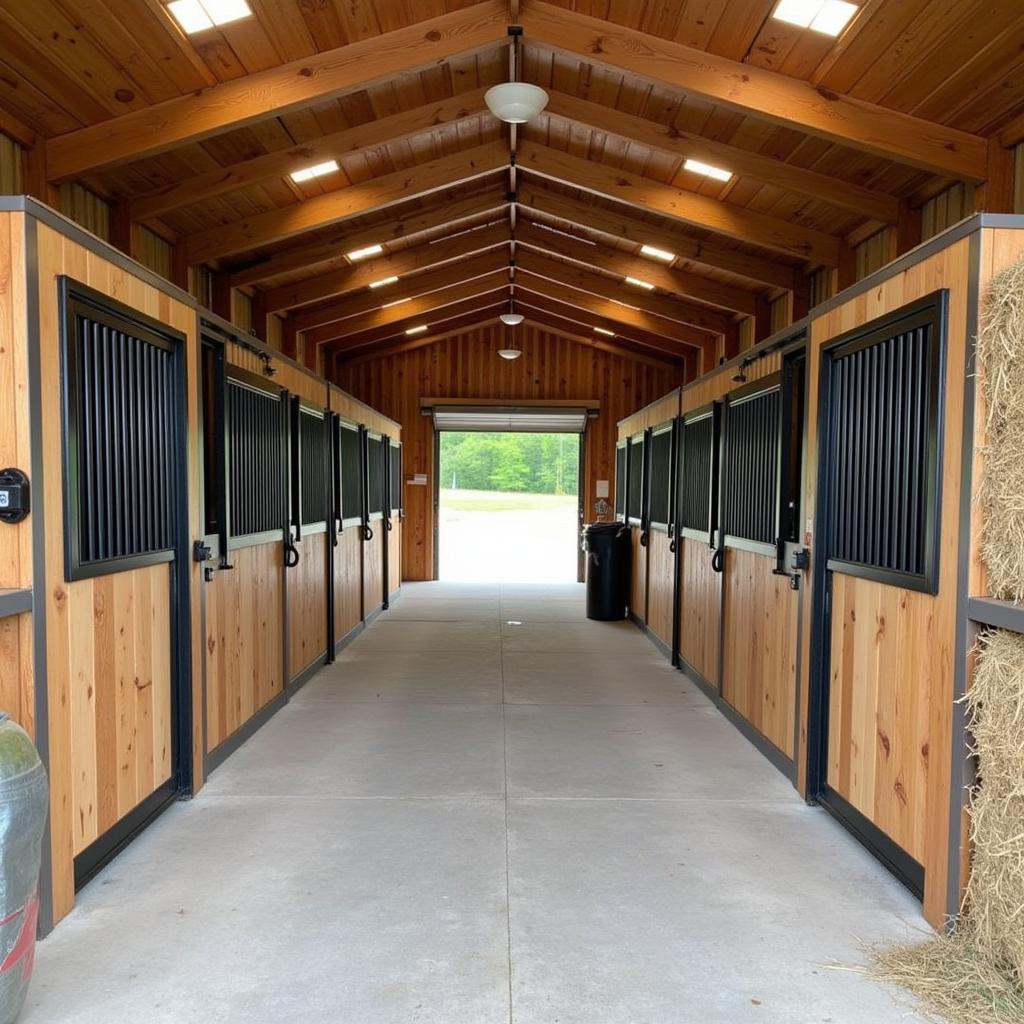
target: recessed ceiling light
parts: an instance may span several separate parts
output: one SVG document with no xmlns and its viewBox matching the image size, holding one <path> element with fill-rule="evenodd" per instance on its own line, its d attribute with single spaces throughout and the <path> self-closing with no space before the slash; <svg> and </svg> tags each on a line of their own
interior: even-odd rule
<svg viewBox="0 0 1024 1024">
<path fill-rule="evenodd" d="M 392 284 L 398 281 L 400 279 L 396 274 L 370 283 L 368 287 L 371 289 L 375 289 Z"/>
<path fill-rule="evenodd" d="M 649 291 L 654 289 L 654 285 L 642 280 L 627 276 L 625 279 L 627 283 Z"/>
<path fill-rule="evenodd" d="M 676 257 L 675 253 L 645 244 L 641 246 L 641 254 L 670 264 Z"/>
<path fill-rule="evenodd" d="M 355 262 L 366 258 L 382 254 L 384 248 L 379 244 L 363 247 L 347 252 L 347 258 L 351 261 Z"/>
<path fill-rule="evenodd" d="M 703 162 L 698 160 L 687 158 L 684 162 L 684 169 L 722 181 L 729 181 L 732 176 L 730 171 Z"/>
<path fill-rule="evenodd" d="M 290 176 L 294 182 L 299 183 L 307 181 L 339 170 L 339 166 L 336 160 L 330 160 L 293 172 Z"/>
<path fill-rule="evenodd" d="M 832 36 L 838 36 L 858 10 L 857 5 L 843 0 L 779 0 L 772 17 L 784 22 Z"/>
<path fill-rule="evenodd" d="M 615 337 L 615 332 L 599 326 L 594 327 L 595 332 L 596 332 L 609 337 Z"/>
<path fill-rule="evenodd" d="M 388 308 L 403 304 L 409 301 L 409 297 L 404 297 L 382 304 L 382 308 Z"/>
<path fill-rule="evenodd" d="M 428 325 L 419 325 L 405 330 L 405 335 L 413 335 L 417 334 L 422 333 L 428 330 Z"/>
<path fill-rule="evenodd" d="M 252 16 L 252 12 L 245 0 L 173 0 L 168 5 L 168 9 L 185 33 L 192 34 Z"/>
</svg>

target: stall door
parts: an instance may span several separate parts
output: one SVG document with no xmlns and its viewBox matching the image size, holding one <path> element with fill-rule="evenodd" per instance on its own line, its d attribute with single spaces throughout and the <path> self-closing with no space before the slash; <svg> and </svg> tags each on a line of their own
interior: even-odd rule
<svg viewBox="0 0 1024 1024">
<path fill-rule="evenodd" d="M 288 395 L 268 379 L 224 362 L 224 349 L 208 343 L 204 347 L 204 482 L 206 517 L 205 626 L 205 732 L 208 771 L 232 750 L 229 741 L 254 715 L 284 691 L 286 670 L 284 654 L 285 617 L 284 584 L 288 507 Z"/>
<path fill-rule="evenodd" d="M 791 588 L 791 577 L 779 567 L 782 424 L 783 419 L 781 377 L 779 373 L 731 393 L 727 398 L 722 422 L 720 524 L 723 577 L 721 695 L 726 702 L 782 755 L 790 769 L 795 756 L 796 696 L 796 666 L 798 635 L 798 592 Z"/>
<path fill-rule="evenodd" d="M 365 620 L 382 609 L 386 600 L 385 590 L 387 583 L 385 566 L 387 537 L 384 509 L 386 494 L 386 440 L 380 433 L 362 430 L 363 450 L 362 454 L 364 503 L 363 528 L 363 611 Z"/>
<path fill-rule="evenodd" d="M 678 427 L 677 470 L 678 491 L 676 525 L 679 590 L 677 640 L 677 657 L 684 670 L 699 677 L 712 687 L 718 687 L 721 607 L 721 577 L 716 556 L 720 406 L 716 403 L 684 415 Z"/>
<path fill-rule="evenodd" d="M 403 475 L 402 446 L 399 441 L 389 440 L 386 451 L 388 460 L 387 477 L 386 523 L 387 537 L 387 575 L 386 598 L 388 602 L 397 595 L 401 585 L 402 530 L 404 517 L 403 504 Z"/>
<path fill-rule="evenodd" d="M 363 618 L 363 500 L 361 434 L 358 425 L 340 418 L 336 420 L 334 457 L 336 542 L 334 547 L 333 584 L 334 637 L 337 644 L 345 643 L 360 625 Z"/>
<path fill-rule="evenodd" d="M 629 607 L 630 617 L 641 626 L 647 624 L 647 588 L 648 542 L 647 506 L 648 496 L 648 435 L 644 433 L 630 438 L 627 447 L 627 522 L 630 527 L 632 554 L 632 568 Z"/>
<path fill-rule="evenodd" d="M 65 279 L 63 349 L 65 569 L 66 592 L 49 625 L 53 636 L 64 630 L 72 683 L 70 690 L 73 842 L 76 886 L 80 886 L 141 827 L 190 783 L 188 666 L 179 654 L 189 634 L 188 516 L 184 397 L 184 337 L 104 296 Z"/>
<path fill-rule="evenodd" d="M 675 606 L 676 548 L 674 519 L 675 449 L 676 426 L 673 420 L 653 428 L 650 436 L 649 506 L 647 606 L 647 622 L 649 630 L 667 652 L 671 652 L 673 640 L 673 622 Z"/>
<path fill-rule="evenodd" d="M 937 293 L 838 340 L 823 352 L 819 438 L 820 449 L 815 587 L 818 670 L 815 682 L 822 696 L 816 795 L 917 893 L 923 890 L 929 737 L 928 714 L 932 675 L 940 670 L 942 651 L 953 639 L 936 635 L 939 548 L 937 534 L 940 495 L 941 419 L 945 292 Z"/>
</svg>

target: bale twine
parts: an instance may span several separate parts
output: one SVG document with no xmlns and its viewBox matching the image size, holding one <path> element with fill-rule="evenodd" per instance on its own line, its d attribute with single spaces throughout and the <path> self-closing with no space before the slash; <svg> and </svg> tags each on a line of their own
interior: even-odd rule
<svg viewBox="0 0 1024 1024">
<path fill-rule="evenodd" d="M 878 979 L 902 985 L 918 996 L 930 1012 L 952 1024 L 1022 1024 L 1024 1020 L 1024 636 L 999 629 L 985 634 L 979 639 L 975 675 L 966 700 L 979 781 L 969 798 L 970 834 L 973 850 L 972 869 L 961 913 L 952 933 L 918 945 L 875 951 L 874 972 Z"/>
<path fill-rule="evenodd" d="M 1018 602 L 1024 600 L 1024 434 L 1024 265 L 1024 261 L 1000 271 L 993 279 L 987 296 L 977 346 L 978 365 L 981 372 L 982 392 L 987 406 L 986 443 L 982 450 L 983 466 L 979 487 L 983 526 L 981 556 L 987 570 L 991 596 Z"/>
</svg>

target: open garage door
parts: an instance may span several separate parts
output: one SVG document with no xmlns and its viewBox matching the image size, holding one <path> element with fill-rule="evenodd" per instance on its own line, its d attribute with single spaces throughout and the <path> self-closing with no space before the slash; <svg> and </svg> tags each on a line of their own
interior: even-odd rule
<svg viewBox="0 0 1024 1024">
<path fill-rule="evenodd" d="M 563 408 L 553 407 L 488 406 L 455 405 L 434 407 L 433 416 L 435 431 L 469 432 L 564 433 L 583 434 L 589 410 L 584 407 Z"/>
</svg>

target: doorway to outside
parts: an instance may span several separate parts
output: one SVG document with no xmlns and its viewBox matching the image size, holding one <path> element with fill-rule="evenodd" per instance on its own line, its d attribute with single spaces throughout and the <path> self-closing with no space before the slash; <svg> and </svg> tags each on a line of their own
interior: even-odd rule
<svg viewBox="0 0 1024 1024">
<path fill-rule="evenodd" d="M 445 580 L 561 583 L 578 581 L 579 553 L 581 434 L 564 432 L 457 430 L 438 431 L 439 468 L 437 506 L 438 579 Z"/>
</svg>

